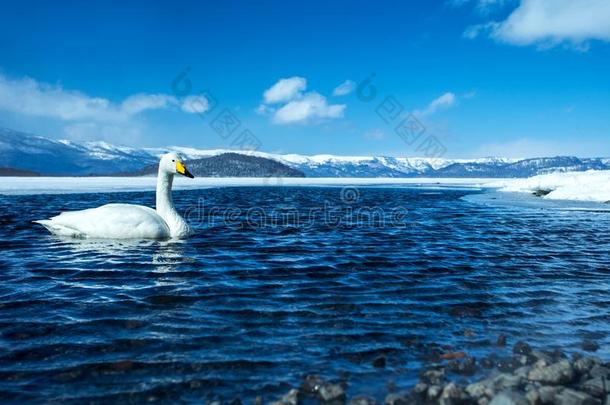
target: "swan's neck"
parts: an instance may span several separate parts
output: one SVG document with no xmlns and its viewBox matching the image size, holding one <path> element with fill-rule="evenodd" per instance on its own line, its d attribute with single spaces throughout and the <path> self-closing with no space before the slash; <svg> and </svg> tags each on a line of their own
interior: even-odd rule
<svg viewBox="0 0 610 405">
<path fill-rule="evenodd" d="M 156 212 L 164 219 L 168 226 L 170 231 L 171 237 L 182 237 L 190 234 L 190 228 L 186 222 L 178 213 L 175 208 L 173 203 L 171 191 L 174 175 L 160 170 L 157 177 L 156 200 Z"/>
</svg>

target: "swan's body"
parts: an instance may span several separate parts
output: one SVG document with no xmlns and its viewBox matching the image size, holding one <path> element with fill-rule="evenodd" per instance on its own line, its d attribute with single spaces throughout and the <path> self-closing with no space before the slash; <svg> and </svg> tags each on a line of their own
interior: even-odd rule
<svg viewBox="0 0 610 405">
<path fill-rule="evenodd" d="M 165 221 L 153 209 L 143 206 L 127 204 L 108 204 L 95 208 L 70 212 L 64 212 L 48 220 L 35 221 L 46 227 L 51 233 L 60 236 L 83 238 L 139 239 L 165 239 L 171 237 L 170 229 Z"/>
<path fill-rule="evenodd" d="M 144 206 L 127 204 L 108 204 L 95 208 L 78 211 L 64 212 L 47 220 L 33 221 L 42 225 L 55 235 L 82 238 L 137 239 L 158 239 L 183 238 L 188 236 L 192 233 L 191 229 L 184 219 L 180 216 L 174 207 L 171 195 L 171 191 L 174 174 L 177 173 L 192 177 L 175 153 L 170 153 L 163 156 L 160 161 L 157 181 L 156 198 L 156 210 Z"/>
</svg>

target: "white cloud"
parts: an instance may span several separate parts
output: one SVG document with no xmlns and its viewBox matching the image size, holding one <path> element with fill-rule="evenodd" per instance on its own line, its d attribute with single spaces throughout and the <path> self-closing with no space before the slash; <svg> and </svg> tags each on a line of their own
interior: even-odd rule
<svg viewBox="0 0 610 405">
<path fill-rule="evenodd" d="M 169 109 L 179 105 L 179 101 L 173 96 L 165 94 L 152 94 L 140 93 L 132 95 L 119 103 L 115 103 L 105 98 L 93 97 L 79 91 L 65 89 L 60 85 L 54 85 L 38 82 L 32 78 L 10 79 L 0 74 L 0 109 L 20 114 L 58 119 L 62 121 L 126 122 L 133 117 L 146 111 L 153 110 Z M 201 100 L 197 95 L 184 98 L 182 111 L 192 113 L 208 108 L 207 100 Z"/>
<path fill-rule="evenodd" d="M 493 30 L 497 23 L 492 22 L 488 23 L 473 25 L 466 28 L 462 35 L 463 37 L 471 40 L 476 38 L 483 33 L 488 33 Z"/>
<path fill-rule="evenodd" d="M 587 41 L 592 40 L 610 41 L 610 1 L 606 0 L 521 0 L 520 4 L 509 16 L 506 20 L 499 22 L 490 22 L 473 26 L 466 29 L 464 37 L 473 38 L 484 32 L 488 32 L 493 39 L 510 44 L 523 46 L 535 44 L 548 47 L 567 42 L 577 48 L 583 50 L 587 48 Z"/>
<path fill-rule="evenodd" d="M 272 107 L 265 104 L 260 104 L 255 110 L 257 114 L 262 115 L 266 115 L 275 112 L 275 108 Z"/>
<path fill-rule="evenodd" d="M 166 94 L 152 94 L 140 93 L 132 95 L 119 102 L 114 102 L 102 97 L 94 97 L 79 91 L 65 89 L 62 85 L 42 83 L 30 78 L 13 79 L 0 74 L 0 109 L 14 115 L 24 115 L 29 121 L 33 117 L 41 117 L 49 120 L 46 125 L 61 127 L 67 137 L 77 140 L 102 140 L 134 143 L 143 134 L 143 122 L 138 116 L 147 111 L 172 109 L 177 111 L 180 106 L 182 111 L 189 113 L 201 112 L 209 108 L 207 99 L 191 96 L 179 101 L 176 97 Z"/>
<path fill-rule="evenodd" d="M 316 122 L 317 120 L 339 118 L 343 116 L 346 106 L 342 104 L 329 104 L 326 98 L 315 91 L 305 92 L 307 85 L 306 79 L 297 76 L 285 79 L 281 79 L 263 93 L 263 103 L 257 107 L 256 112 L 263 115 L 269 114 L 273 116 L 272 122 L 276 124 L 285 124 L 308 123 Z"/>
<path fill-rule="evenodd" d="M 316 118 L 339 118 L 344 115 L 345 105 L 329 105 L 325 97 L 315 92 L 310 92 L 297 99 L 289 102 L 276 111 L 273 118 L 274 123 L 282 124 L 301 123 L 309 121 Z"/>
<path fill-rule="evenodd" d="M 120 108 L 104 98 L 92 97 L 77 91 L 64 90 L 61 86 L 39 83 L 30 78 L 12 80 L 0 75 L 0 108 L 11 112 L 34 116 L 50 117 L 65 120 L 91 119 L 96 120 L 120 120 L 125 119 L 126 115 Z"/>
<path fill-rule="evenodd" d="M 293 99 L 306 89 L 307 84 L 305 78 L 294 76 L 295 77 L 281 79 L 278 81 L 271 87 L 264 92 L 263 96 L 265 103 L 270 104 L 283 102 L 287 102 Z"/>
<path fill-rule="evenodd" d="M 454 93 L 450 92 L 446 92 L 428 104 L 428 106 L 423 110 L 418 110 L 414 112 L 414 114 L 423 117 L 432 115 L 441 109 L 448 108 L 456 103 L 457 99 Z"/>
<path fill-rule="evenodd" d="M 174 105 L 178 102 L 175 97 L 163 94 L 148 94 L 141 93 L 130 96 L 121 103 L 121 110 L 129 115 L 135 115 L 147 110 L 162 109 L 168 108 L 170 105 Z"/>
<path fill-rule="evenodd" d="M 188 96 L 183 99 L 181 106 L 181 110 L 188 113 L 203 113 L 209 110 L 209 102 L 207 98 L 203 96 L 199 95 L 191 95 L 193 96 Z"/>
<path fill-rule="evenodd" d="M 355 88 L 356 86 L 355 82 L 351 80 L 346 80 L 341 84 L 334 89 L 332 94 L 334 95 L 332 96 L 342 96 L 350 94 Z"/>
</svg>

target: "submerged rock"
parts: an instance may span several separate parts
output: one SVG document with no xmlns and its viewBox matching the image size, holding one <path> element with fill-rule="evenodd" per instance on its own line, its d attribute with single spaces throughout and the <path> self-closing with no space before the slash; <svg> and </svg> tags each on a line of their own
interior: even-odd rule
<svg viewBox="0 0 610 405">
<path fill-rule="evenodd" d="M 427 390 L 428 389 L 428 385 L 427 384 L 423 382 L 419 382 L 418 385 L 417 383 L 413 389 L 413 392 L 420 395 L 424 394 Z"/>
<path fill-rule="evenodd" d="M 445 360 L 449 360 L 464 359 L 462 358 L 466 357 L 466 353 L 462 351 L 458 352 L 455 352 L 445 353 L 440 356 L 441 359 Z"/>
<path fill-rule="evenodd" d="M 534 387 L 529 388 L 531 389 L 527 389 L 525 396 L 530 405 L 536 405 L 541 403 L 541 399 L 539 390 Z"/>
<path fill-rule="evenodd" d="M 513 348 L 513 352 L 514 354 L 523 355 L 528 355 L 532 353 L 532 348 L 526 343 L 522 341 L 518 341 Z"/>
<path fill-rule="evenodd" d="M 562 405 L 601 405 L 601 401 L 592 397 L 586 393 L 574 390 L 569 388 L 565 388 L 555 395 L 554 399 L 557 404 Z"/>
<path fill-rule="evenodd" d="M 442 369 L 435 369 L 424 371 L 421 375 L 421 380 L 427 383 L 431 384 L 435 384 L 439 385 L 444 381 L 445 377 L 445 372 L 444 368 L 440 368 Z"/>
<path fill-rule="evenodd" d="M 507 342 L 507 336 L 503 334 L 501 334 L 498 338 L 496 344 L 498 346 L 502 347 L 506 346 Z"/>
<path fill-rule="evenodd" d="M 530 358 L 533 360 L 532 363 L 544 362 L 544 365 L 549 365 L 553 363 L 554 363 L 554 359 L 550 354 L 537 350 L 533 350 L 531 354 L 530 353 Z"/>
<path fill-rule="evenodd" d="M 383 356 L 379 356 L 373 360 L 372 365 L 377 368 L 382 368 L 386 366 L 386 358 Z"/>
<path fill-rule="evenodd" d="M 555 397 L 557 394 L 561 389 L 561 387 L 555 386 L 543 386 L 539 388 L 539 395 L 540 399 L 543 404 L 549 404 L 554 403 Z"/>
<path fill-rule="evenodd" d="M 349 402 L 348 405 L 377 405 L 377 403 L 374 398 L 362 395 L 361 395 L 353 397 Z"/>
<path fill-rule="evenodd" d="M 494 386 L 496 390 L 509 389 L 515 389 L 522 386 L 525 380 L 518 375 L 504 374 L 500 374 L 493 379 Z"/>
<path fill-rule="evenodd" d="M 610 383 L 603 377 L 595 377 L 595 378 L 588 380 L 581 385 L 581 389 L 591 395 L 598 398 L 605 399 L 609 391 L 610 387 Z"/>
<path fill-rule="evenodd" d="M 532 369 L 532 367 L 530 366 L 524 366 L 515 370 L 514 373 L 515 376 L 519 376 L 521 378 L 526 379 L 529 373 Z"/>
<path fill-rule="evenodd" d="M 409 394 L 405 392 L 401 392 L 399 393 L 391 393 L 387 395 L 384 401 L 384 405 L 408 405 L 412 403 L 413 402 L 410 398 Z"/>
<path fill-rule="evenodd" d="M 297 405 L 299 402 L 300 393 L 299 390 L 295 389 L 291 389 L 290 391 L 283 396 L 277 401 L 271 403 L 270 405 Z"/>
<path fill-rule="evenodd" d="M 595 364 L 589 371 L 589 376 L 593 378 L 596 377 L 603 377 L 607 379 L 610 378 L 610 368 L 603 366 L 599 364 Z"/>
<path fill-rule="evenodd" d="M 325 382 L 320 376 L 316 375 L 307 375 L 302 383 L 301 388 L 305 393 L 313 394 L 317 394 L 317 393 L 321 387 Z"/>
<path fill-rule="evenodd" d="M 593 358 L 589 357 L 583 357 L 574 361 L 573 366 L 574 370 L 580 375 L 582 375 L 588 373 L 591 369 L 596 363 L 596 362 Z"/>
<path fill-rule="evenodd" d="M 451 371 L 457 374 L 470 376 L 476 372 L 476 361 L 473 357 L 467 356 L 461 361 L 455 360 L 448 363 L 447 368 Z"/>
<path fill-rule="evenodd" d="M 476 370 L 476 359 L 458 351 L 451 351 L 445 360 L 449 360 L 445 366 L 435 363 L 420 373 L 420 381 L 409 391 L 394 392 L 394 384 L 388 386 L 389 393 L 384 400 L 384 405 L 417 405 L 421 404 L 460 405 L 464 404 L 483 405 L 545 405 L 549 404 L 570 405 L 610 405 L 609 383 L 610 375 L 610 363 L 605 363 L 597 357 L 584 357 L 580 354 L 574 354 L 570 360 L 561 350 L 533 350 L 527 343 L 519 341 L 513 348 L 514 356 L 498 359 L 495 354 L 478 361 L 482 366 L 492 368 L 495 364 L 498 368 L 485 378 L 471 383 L 450 381 L 456 377 L 452 374 L 447 375 L 447 371 L 461 375 L 473 375 Z M 304 379 L 300 390 L 294 389 L 290 391 L 279 400 L 269 405 L 299 405 L 312 403 L 312 399 L 319 400 L 320 405 L 344 405 L 347 399 L 345 383 L 330 383 L 316 375 L 308 375 Z M 376 399 L 363 395 L 351 398 L 347 405 L 376 405 Z M 439 361 L 438 354 L 433 361 Z"/>
<path fill-rule="evenodd" d="M 495 391 L 492 384 L 490 379 L 481 381 L 473 383 L 468 385 L 465 390 L 471 397 L 478 400 L 484 397 L 489 399 L 495 395 Z"/>
<path fill-rule="evenodd" d="M 500 371 L 505 372 L 511 372 L 522 366 L 521 362 L 515 357 L 511 357 L 513 358 L 507 358 L 499 359 L 497 362 L 497 367 Z"/>
<path fill-rule="evenodd" d="M 529 372 L 528 377 L 529 380 L 543 383 L 558 385 L 559 384 L 568 384 L 572 382 L 574 378 L 574 371 L 571 364 L 568 360 L 563 360 L 548 366 L 536 367 Z"/>
<path fill-rule="evenodd" d="M 468 399 L 467 394 L 463 390 L 463 389 L 454 383 L 448 383 L 443 389 L 439 400 L 439 404 L 444 405 L 449 405 L 460 404 Z"/>
<path fill-rule="evenodd" d="M 326 404 L 333 403 L 345 403 L 346 393 L 343 384 L 327 383 L 320 387 L 318 391 L 318 395 L 322 403 Z"/>
<path fill-rule="evenodd" d="M 582 344 L 581 346 L 583 350 L 590 352 L 595 352 L 599 349 L 599 345 L 597 343 L 590 340 L 585 340 Z"/>
<path fill-rule="evenodd" d="M 494 362 L 491 358 L 487 357 L 483 357 L 479 362 L 480 366 L 487 369 L 494 367 Z"/>
<path fill-rule="evenodd" d="M 525 396 L 518 392 L 514 391 L 504 391 L 495 396 L 490 403 L 490 405 L 530 405 L 528 401 Z"/>
<path fill-rule="evenodd" d="M 442 390 L 441 386 L 437 385 L 432 385 L 428 388 L 427 395 L 428 400 L 435 400 L 439 396 L 442 391 Z"/>
</svg>

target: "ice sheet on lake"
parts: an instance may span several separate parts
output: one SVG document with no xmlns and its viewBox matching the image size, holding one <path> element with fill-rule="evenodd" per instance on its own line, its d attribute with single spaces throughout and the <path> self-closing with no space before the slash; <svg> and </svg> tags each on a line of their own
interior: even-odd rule
<svg viewBox="0 0 610 405">
<path fill-rule="evenodd" d="M 601 204 L 595 201 L 572 200 L 560 199 L 545 199 L 534 196 L 530 193 L 514 192 L 504 192 L 497 190 L 489 190 L 484 193 L 469 194 L 461 198 L 464 200 L 473 203 L 520 210 L 524 209 L 545 210 L 569 212 L 594 212 L 607 214 L 610 213 L 610 204 Z"/>
<path fill-rule="evenodd" d="M 600 202 L 610 201 L 610 171 L 589 171 L 583 172 L 556 173 L 536 176 L 525 179 L 438 178 L 203 178 L 187 179 L 176 176 L 174 189 L 197 189 L 215 187 L 238 186 L 370 186 L 376 185 L 391 186 L 408 186 L 443 187 L 449 186 L 495 188 L 507 192 L 532 193 L 538 190 L 550 191 L 543 199 Z M 0 177 L 0 194 L 49 194 L 139 191 L 154 191 L 156 183 L 156 177 Z"/>
<path fill-rule="evenodd" d="M 451 186 L 478 187 L 487 183 L 501 180 L 495 179 L 456 178 L 451 179 L 435 178 L 202 178 L 188 179 L 176 177 L 174 184 L 174 189 L 197 189 L 213 187 L 238 186 L 343 186 L 350 185 L 357 186 L 390 185 L 433 186 Z M 0 194 L 20 195 L 27 194 L 50 194 L 140 191 L 155 191 L 156 177 L 0 177 Z"/>
<path fill-rule="evenodd" d="M 525 179 L 510 179 L 488 182 L 485 186 L 494 187 L 498 187 L 500 191 L 527 193 L 532 193 L 541 190 L 549 193 L 542 198 L 546 199 L 600 202 L 606 202 L 610 201 L 610 171 L 592 171 L 559 173 L 540 175 Z"/>
</svg>

